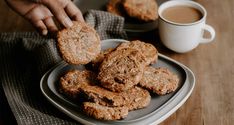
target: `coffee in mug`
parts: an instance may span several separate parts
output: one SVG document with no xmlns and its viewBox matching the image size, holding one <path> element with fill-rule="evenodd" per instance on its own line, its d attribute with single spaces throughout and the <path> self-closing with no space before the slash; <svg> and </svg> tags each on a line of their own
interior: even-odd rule
<svg viewBox="0 0 234 125">
<path fill-rule="evenodd" d="M 167 20 L 177 23 L 192 23 L 200 20 L 203 16 L 201 12 L 195 8 L 187 6 L 176 6 L 168 8 L 162 12 L 162 16 Z"/>
<path fill-rule="evenodd" d="M 198 3 L 197 3 L 193 1 L 186 1 L 172 0 L 164 3 L 160 5 L 158 10 L 159 16 L 159 32 L 160 38 L 163 44 L 168 48 L 176 52 L 181 53 L 187 52 L 192 50 L 197 47 L 200 43 L 208 43 L 212 41 L 215 37 L 215 31 L 211 26 L 206 24 L 206 19 L 207 13 L 204 7 Z M 205 31 L 209 32 L 211 37 L 209 38 L 205 38 L 203 37 L 204 31 Z"/>
</svg>

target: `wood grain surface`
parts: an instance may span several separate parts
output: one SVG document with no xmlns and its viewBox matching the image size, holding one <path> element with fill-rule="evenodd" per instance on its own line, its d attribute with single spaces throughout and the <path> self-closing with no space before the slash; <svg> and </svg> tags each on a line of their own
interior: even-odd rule
<svg viewBox="0 0 234 125">
<path fill-rule="evenodd" d="M 165 48 L 160 42 L 159 37 L 157 34 L 157 30 L 153 32 L 138 35 L 133 37 L 134 39 L 137 38 L 153 43 L 158 48 L 159 52 L 168 56 L 184 64 L 190 68 L 194 73 L 196 77 L 196 84 L 194 90 L 192 94 L 182 107 L 180 108 L 173 114 L 167 119 L 160 124 L 163 125 L 202 125 L 200 124 L 209 125 L 229 125 L 234 124 L 234 26 L 233 22 L 234 18 L 234 0 L 195 0 L 206 8 L 208 13 L 207 20 L 207 24 L 213 26 L 216 32 L 216 37 L 213 43 L 207 44 L 201 44 L 195 49 L 190 52 L 183 54 L 175 53 Z M 11 32 L 34 31 L 35 29 L 27 21 L 7 7 L 3 0 L 0 0 L 0 32 Z M 0 115 L 0 124 L 3 123 L 2 117 L 4 116 Z M 9 112 L 8 115 L 12 115 Z M 4 118 L 9 118 L 5 116 Z"/>
</svg>

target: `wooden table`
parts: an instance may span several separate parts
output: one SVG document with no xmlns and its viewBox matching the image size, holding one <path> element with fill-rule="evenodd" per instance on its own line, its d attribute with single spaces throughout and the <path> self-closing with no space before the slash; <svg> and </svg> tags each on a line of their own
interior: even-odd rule
<svg viewBox="0 0 234 125">
<path fill-rule="evenodd" d="M 208 15 L 207 19 L 207 23 L 211 25 L 215 28 L 216 32 L 216 36 L 215 41 L 209 44 L 204 44 L 200 45 L 192 51 L 184 54 L 178 54 L 171 51 L 165 48 L 159 41 L 158 36 L 154 33 L 150 33 L 146 34 L 147 38 L 146 40 L 153 41 L 158 49 L 160 53 L 164 54 L 184 64 L 190 68 L 194 73 L 196 77 L 196 84 L 193 92 L 189 99 L 185 103 L 182 107 L 177 110 L 176 112 L 163 122 L 162 121 L 161 125 L 180 125 L 185 124 L 194 125 L 198 125 L 202 124 L 207 125 L 230 125 L 234 123 L 234 49 L 234 26 L 233 22 L 234 18 L 234 0 L 196 0 L 201 4 L 207 9 Z M 27 31 L 34 31 L 34 29 L 28 22 L 8 8 L 6 4 L 1 0 L 0 3 L 0 32 Z M 6 114 L 11 115 L 11 112 Z M 0 124 L 3 123 L 0 119 Z M 145 37 L 139 37 L 144 39 Z"/>
</svg>

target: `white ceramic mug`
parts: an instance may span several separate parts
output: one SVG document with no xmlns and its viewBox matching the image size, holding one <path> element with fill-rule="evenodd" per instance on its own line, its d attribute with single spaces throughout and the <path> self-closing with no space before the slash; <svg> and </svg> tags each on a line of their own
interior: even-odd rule
<svg viewBox="0 0 234 125">
<path fill-rule="evenodd" d="M 212 41 L 215 37 L 215 31 L 211 26 L 206 24 L 206 19 L 207 13 L 204 7 L 201 5 L 197 3 L 192 1 L 176 0 L 172 0 L 161 4 L 158 10 L 159 16 L 159 33 L 162 43 L 168 48 L 176 52 L 181 53 L 187 52 L 190 51 L 195 48 L 200 44 L 198 43 L 208 43 Z M 184 24 L 180 23 L 176 23 L 168 20 L 163 17 L 162 14 L 163 11 L 170 7 L 174 7 L 175 6 L 187 6 L 192 7 L 198 10 L 202 13 L 203 17 L 199 20 L 195 22 L 191 23 Z M 209 38 L 203 38 L 204 30 L 208 31 L 209 32 L 211 37 Z"/>
</svg>

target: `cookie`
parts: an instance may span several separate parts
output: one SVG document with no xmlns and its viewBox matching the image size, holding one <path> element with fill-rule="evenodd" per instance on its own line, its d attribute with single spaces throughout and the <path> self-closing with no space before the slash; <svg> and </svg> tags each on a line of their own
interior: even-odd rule
<svg viewBox="0 0 234 125">
<path fill-rule="evenodd" d="M 147 65 L 151 64 L 156 63 L 156 62 L 158 58 L 158 52 L 157 50 L 152 44 L 143 42 L 139 40 L 134 40 L 134 41 L 122 43 L 116 48 L 119 49 L 126 48 L 128 47 L 139 50 L 144 56 L 145 56 Z"/>
<path fill-rule="evenodd" d="M 81 90 L 85 98 L 87 98 L 87 101 L 93 102 L 104 106 L 119 107 L 124 106 L 128 108 L 128 110 L 133 110 L 146 107 L 150 102 L 151 98 L 151 97 L 148 91 L 141 88 L 135 86 L 123 92 L 113 92 L 103 88 L 99 86 L 85 86 L 87 87 L 82 87 Z"/>
<path fill-rule="evenodd" d="M 60 78 L 59 91 L 64 94 L 74 99 L 76 99 L 79 95 L 81 92 L 81 87 L 89 85 L 90 86 L 98 84 L 96 79 L 97 75 L 94 73 L 90 71 L 86 70 L 82 71 L 78 70 L 71 70 L 73 71 L 69 71 Z"/>
<path fill-rule="evenodd" d="M 148 91 L 139 87 L 135 86 L 131 88 L 124 92 L 119 93 L 119 95 L 123 98 L 124 106 L 128 108 L 129 111 L 138 109 L 143 108 L 149 105 L 151 100 L 151 97 Z"/>
<path fill-rule="evenodd" d="M 109 1 L 106 7 L 107 11 L 116 15 L 123 16 L 125 16 L 126 15 L 123 9 L 122 1 L 124 0 L 109 0 Z"/>
<path fill-rule="evenodd" d="M 80 99 L 80 101 L 88 101 L 96 103 L 105 106 L 110 106 L 114 107 L 119 106 L 126 106 L 130 110 L 136 109 L 144 107 L 148 104 L 150 100 L 150 97 L 149 92 L 138 87 L 134 87 L 126 91 L 118 93 L 117 92 L 113 92 L 104 88 L 101 87 L 96 79 L 97 75 L 94 73 L 90 71 L 86 70 L 82 71 L 78 70 L 68 71 L 64 76 L 61 77 L 60 82 L 60 92 L 64 94 L 73 99 Z"/>
<path fill-rule="evenodd" d="M 179 83 L 179 79 L 178 76 L 173 73 L 168 69 L 166 68 L 162 68 L 146 67 L 142 78 L 139 84 L 141 86 L 146 89 L 151 91 L 159 95 L 164 95 L 171 92 L 175 91 L 177 88 Z"/>
<path fill-rule="evenodd" d="M 84 112 L 90 116 L 91 116 L 97 119 L 106 120 L 114 120 L 121 119 L 127 117 L 129 111 L 137 109 L 143 108 L 149 105 L 151 98 L 151 97 L 148 91 L 141 88 L 135 86 L 135 87 L 132 88 L 124 92 L 120 92 L 119 94 L 123 99 L 123 101 L 121 103 L 125 104 L 121 106 L 114 106 L 116 107 L 110 106 L 102 105 L 98 103 L 90 102 L 84 102 Z"/>
<path fill-rule="evenodd" d="M 143 21 L 147 22 L 156 20 L 158 17 L 157 8 L 158 8 L 157 4 L 155 0 L 124 0 L 123 5 L 124 8 L 126 12 L 129 16 L 137 19 Z"/>
<path fill-rule="evenodd" d="M 101 49 L 100 39 L 98 35 L 94 29 L 90 26 L 87 24 L 83 22 L 74 21 L 72 26 L 73 27 L 64 29 L 58 32 L 57 39 L 57 46 L 60 53 L 62 57 L 67 63 L 74 64 L 85 64 L 89 63 L 92 59 L 96 58 L 99 53 L 100 53 Z"/>
<path fill-rule="evenodd" d="M 98 104 L 105 106 L 122 106 L 124 105 L 123 100 L 124 102 L 123 97 L 120 96 L 119 93 L 113 92 L 101 87 L 97 85 L 96 86 L 92 86 L 88 85 L 90 86 L 84 86 L 80 88 L 82 96 L 88 101 L 97 103 Z"/>
<path fill-rule="evenodd" d="M 146 65 L 146 61 L 145 58 L 140 51 L 130 48 L 124 48 L 112 52 L 104 59 L 99 69 L 98 79 L 103 87 L 108 89 L 112 91 L 119 92 L 125 91 L 129 89 L 135 85 L 141 80 L 144 69 Z"/>
<path fill-rule="evenodd" d="M 126 117 L 127 117 L 128 113 L 128 108 L 124 107 L 112 107 L 104 106 L 94 103 L 88 102 L 84 102 L 83 107 L 84 107 L 83 110 L 87 115 L 96 118 L 94 119 L 105 120 L 117 120 L 122 119 Z"/>
<path fill-rule="evenodd" d="M 107 49 L 103 51 L 100 52 L 100 54 L 98 54 L 98 56 L 89 63 L 91 64 L 89 64 L 93 70 L 98 71 L 100 65 L 106 56 L 111 53 L 111 52 L 115 50 L 114 48 L 111 48 Z"/>
</svg>

